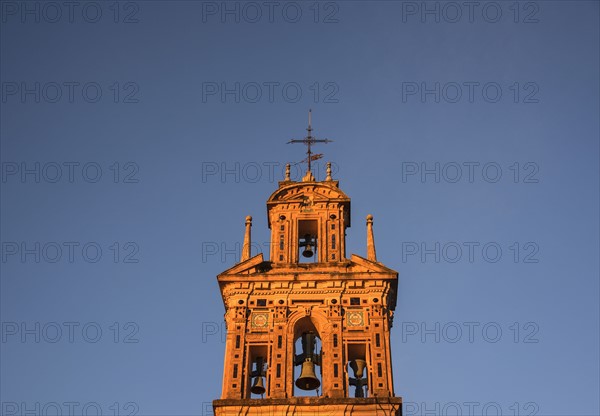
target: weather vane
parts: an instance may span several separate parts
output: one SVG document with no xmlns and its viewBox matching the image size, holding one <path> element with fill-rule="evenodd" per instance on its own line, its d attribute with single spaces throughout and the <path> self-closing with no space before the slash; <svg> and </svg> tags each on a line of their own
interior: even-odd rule
<svg viewBox="0 0 600 416">
<path fill-rule="evenodd" d="M 308 118 L 308 129 L 307 127 L 308 134 L 306 138 L 300 139 L 294 139 L 290 140 L 287 144 L 301 143 L 307 145 L 307 158 L 308 168 L 307 172 L 311 172 L 311 161 L 316 160 L 322 157 L 322 154 L 312 155 L 311 146 L 318 143 L 328 143 L 334 141 L 327 139 L 317 139 L 312 136 L 311 115 L 311 109 L 309 109 Z"/>
</svg>

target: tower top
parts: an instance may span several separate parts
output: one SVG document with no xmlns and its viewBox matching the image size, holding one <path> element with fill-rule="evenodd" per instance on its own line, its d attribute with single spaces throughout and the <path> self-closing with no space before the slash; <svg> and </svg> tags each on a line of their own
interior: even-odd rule
<svg viewBox="0 0 600 416">
<path fill-rule="evenodd" d="M 372 215 L 367 216 L 367 256 L 346 255 L 346 237 L 351 218 L 351 198 L 340 189 L 328 162 L 325 177 L 317 181 L 311 171 L 311 162 L 321 157 L 312 153 L 311 145 L 332 141 L 313 137 L 310 111 L 306 138 L 289 141 L 306 145 L 308 170 L 301 180 L 291 180 L 290 165 L 286 165 L 285 178 L 267 200 L 267 225 L 271 232 L 268 258 L 261 252 L 251 256 L 251 239 L 252 217 L 246 217 L 241 261 L 218 275 L 217 279 L 223 300 L 227 333 L 222 396 L 213 402 L 214 416 L 238 415 L 257 416 L 268 414 L 324 414 L 350 416 L 382 414 L 401 416 L 402 398 L 394 396 L 390 335 L 397 299 L 398 273 L 379 262 L 376 258 Z"/>
<path fill-rule="evenodd" d="M 310 176 L 308 172 L 311 172 L 311 161 L 319 158 L 323 155 L 318 155 L 312 156 L 311 146 L 318 143 L 326 143 L 333 142 L 333 140 L 325 139 L 318 139 L 312 136 L 312 111 L 313 110 L 309 109 L 308 116 L 308 125 L 307 130 L 308 134 L 305 138 L 301 139 L 292 139 L 286 143 L 291 144 L 301 143 L 307 145 L 307 159 L 306 157 L 307 165 L 307 176 Z"/>
</svg>

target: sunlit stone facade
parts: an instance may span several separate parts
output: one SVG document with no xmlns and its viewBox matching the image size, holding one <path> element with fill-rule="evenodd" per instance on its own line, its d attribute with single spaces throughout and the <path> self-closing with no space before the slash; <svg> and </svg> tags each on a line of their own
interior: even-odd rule
<svg viewBox="0 0 600 416">
<path fill-rule="evenodd" d="M 288 175 L 267 201 L 268 224 L 271 231 L 270 259 L 265 259 L 262 254 L 250 257 L 252 217 L 246 218 L 244 243 L 240 262 L 217 277 L 224 304 L 227 331 L 222 396 L 213 402 L 215 415 L 401 415 L 402 399 L 394 396 L 390 336 L 397 295 L 398 273 L 377 261 L 373 233 L 373 216 L 367 216 L 367 255 L 346 257 L 346 230 L 351 224 L 350 198 L 341 191 L 328 166 L 327 178 L 317 182 L 309 170 L 300 182 L 291 181 Z"/>
</svg>

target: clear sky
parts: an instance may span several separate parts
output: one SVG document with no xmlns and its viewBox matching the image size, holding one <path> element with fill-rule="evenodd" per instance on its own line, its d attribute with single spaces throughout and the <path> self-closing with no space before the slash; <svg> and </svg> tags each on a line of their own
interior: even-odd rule
<svg viewBox="0 0 600 416">
<path fill-rule="evenodd" d="M 466 2 L 349 1 L 255 2 L 138 1 L 126 2 L 16 2 L 0 1 L 1 90 L 1 343 L 0 398 L 3 414 L 69 414 L 210 415 L 210 402 L 220 396 L 224 347 L 222 325 L 224 311 L 215 276 L 238 261 L 246 214 L 253 216 L 254 253 L 267 250 L 266 200 L 283 176 L 284 163 L 301 161 L 304 149 L 286 141 L 304 136 L 308 109 L 313 108 L 314 135 L 335 141 L 314 149 L 326 156 L 316 163 L 315 172 L 322 180 L 325 161 L 331 161 L 342 189 L 352 198 L 352 226 L 347 233 L 348 254 L 365 255 L 365 215 L 373 214 L 378 259 L 401 274 L 392 338 L 395 393 L 405 399 L 405 414 L 599 415 L 599 5 L 598 1 Z"/>
</svg>

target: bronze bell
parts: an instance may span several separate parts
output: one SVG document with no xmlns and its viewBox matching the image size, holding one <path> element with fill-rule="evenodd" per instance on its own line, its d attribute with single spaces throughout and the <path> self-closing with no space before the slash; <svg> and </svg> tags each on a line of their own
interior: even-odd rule
<svg viewBox="0 0 600 416">
<path fill-rule="evenodd" d="M 254 378 L 254 381 L 252 386 L 250 390 L 251 390 L 252 395 L 253 394 L 261 395 L 265 393 L 264 380 L 262 376 L 258 376 Z"/>
<path fill-rule="evenodd" d="M 310 234 L 306 234 L 304 237 L 304 242 L 300 243 L 300 247 L 305 247 L 302 253 L 303 257 L 309 258 L 313 256 L 314 255 L 314 251 L 311 245 L 312 241 L 313 243 L 313 239 Z"/>
<path fill-rule="evenodd" d="M 302 368 L 300 376 L 296 381 L 295 384 L 299 389 L 306 390 L 314 390 L 318 388 L 321 384 L 319 380 L 316 376 L 314 370 L 314 364 L 311 359 L 307 358 L 302 364 Z"/>
<path fill-rule="evenodd" d="M 256 366 L 255 370 L 251 372 L 251 376 L 254 377 L 254 380 L 250 390 L 252 394 L 260 395 L 264 394 L 266 390 L 264 386 L 264 381 L 263 377 L 264 373 L 264 357 L 257 357 L 255 361 Z"/>
<path fill-rule="evenodd" d="M 363 378 L 365 368 L 367 364 L 365 360 L 361 359 L 355 359 L 350 362 L 350 366 L 354 373 L 355 378 L 349 377 L 349 384 L 356 387 L 355 392 L 355 398 L 361 398 L 365 397 L 364 387 L 368 384 L 367 377 Z"/>
<path fill-rule="evenodd" d="M 350 362 L 350 366 L 354 372 L 354 376 L 358 379 L 362 379 L 364 372 L 365 367 L 366 369 L 366 361 L 362 359 L 356 359 Z"/>
</svg>

